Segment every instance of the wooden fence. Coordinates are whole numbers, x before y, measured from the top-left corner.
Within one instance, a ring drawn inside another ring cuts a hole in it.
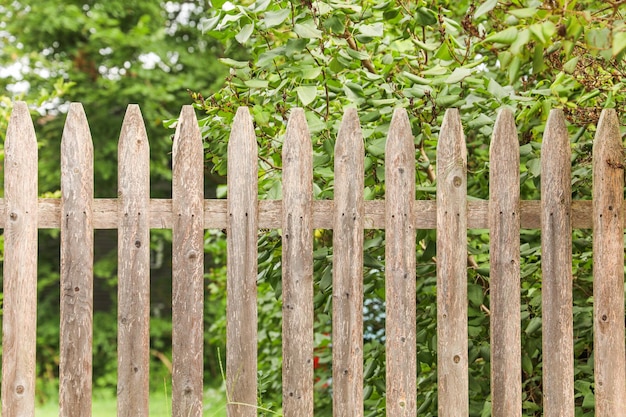
[[[0,222],[5,238],[2,382],[2,416],[32,416],[34,412],[37,261],[37,228],[61,229],[60,416],[91,416],[93,229],[119,229],[118,416],[148,416],[149,304],[149,232],[152,227],[173,229],[173,416],[202,416],[203,322],[203,235],[206,228],[228,229],[228,265],[226,382],[230,400],[228,416],[256,416],[257,391],[257,237],[259,228],[282,228],[283,243],[283,416],[313,417],[313,228],[333,229],[333,407],[335,416],[363,416],[363,229],[386,229],[386,392],[387,416],[416,416],[416,229],[437,229],[437,357],[439,417],[468,416],[467,228],[489,229],[491,237],[491,358],[493,417],[521,417],[520,228],[542,228],[543,379],[545,416],[574,416],[574,381],[572,305],[572,228],[594,228],[594,353],[596,417],[626,416],[626,385],[624,319],[624,159],[617,115],[610,109],[601,114],[593,149],[593,201],[571,201],[570,147],[563,113],[554,109],[548,120],[542,144],[540,201],[520,201],[520,162],[516,127],[511,111],[501,110],[495,125],[491,147],[490,201],[468,201],[466,191],[466,145],[458,111],[447,110],[437,146],[437,201],[415,201],[415,152],[407,112],[396,109],[387,137],[385,170],[386,200],[364,201],[364,147],[356,111],[347,110],[336,142],[334,201],[313,200],[311,143],[303,111],[295,108],[288,122],[283,150],[283,201],[257,200],[257,146],[248,109],[240,108],[232,127],[228,153],[228,200],[206,200],[203,195],[203,145],[193,108],[183,107],[173,143],[173,199],[151,199],[149,191],[149,146],[139,107],[129,106],[119,140],[119,194],[117,199],[93,199],[93,149],[87,120],[80,104],[71,104],[61,143],[61,199],[39,199],[37,192],[37,142],[26,103],[15,103],[5,141],[5,187]]]

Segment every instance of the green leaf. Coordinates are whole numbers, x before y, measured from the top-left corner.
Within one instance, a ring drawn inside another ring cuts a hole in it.
[[[467,68],[459,67],[461,68],[456,68],[445,81],[446,83],[451,84],[456,83],[461,81],[467,77],[472,74],[472,70]]]
[[[266,88],[269,86],[269,82],[267,80],[253,79],[252,80],[248,80],[243,83],[248,87],[253,88]]]
[[[473,284],[469,284],[467,289],[468,293],[468,299],[470,304],[474,307],[479,308],[482,303],[483,303],[484,297],[483,291],[480,285]]]
[[[541,328],[542,321],[541,317],[535,317],[530,320],[530,321],[525,330],[526,335],[530,335]]]
[[[612,50],[612,54],[615,58],[619,54],[626,49],[626,31],[622,31],[614,34],[613,39]]]
[[[567,61],[563,66],[563,71],[566,73],[571,74],[575,71],[577,64],[579,60],[579,57],[575,57]]]
[[[532,35],[534,35],[535,39],[539,41],[542,44],[546,44],[547,42],[546,38],[543,31],[543,25],[539,23],[534,23],[536,24],[532,24],[529,28]]]
[[[333,15],[324,21],[323,26],[328,29],[332,32],[336,34],[343,34],[345,30],[345,26],[344,19],[340,18],[339,15]]]
[[[354,59],[361,60],[365,60],[369,59],[369,55],[365,52],[361,51],[357,51],[351,48],[348,48],[345,50],[350,57]]]
[[[281,9],[277,11],[272,11],[266,12],[263,20],[266,28],[271,28],[279,25],[283,23],[290,13],[290,9]]]
[[[300,86],[295,89],[303,106],[307,106],[316,98],[317,94],[317,86]]]
[[[474,19],[476,19],[481,16],[488,13],[489,12],[495,8],[497,4],[497,0],[486,0],[485,2],[478,7],[474,15]]]
[[[520,19],[532,17],[536,15],[538,9],[534,7],[529,7],[531,8],[524,8],[506,11],[508,13]]]
[[[305,49],[309,41],[310,40],[302,38],[299,38],[295,39],[288,39],[285,51],[287,56],[289,57],[293,56],[294,53],[299,52],[300,52]]]
[[[371,37],[382,37],[383,35],[383,31],[384,27],[382,22],[380,22],[372,25],[368,25],[362,24],[358,26],[358,29],[360,33],[366,36]]]
[[[427,26],[436,24],[438,20],[437,19],[435,12],[425,7],[421,7],[417,9],[416,14],[414,18],[417,25],[422,26]]]
[[[371,140],[367,145],[366,148],[369,154],[373,156],[380,157],[384,155],[385,151],[386,138],[382,137],[384,138],[379,138]]]
[[[245,68],[249,66],[249,63],[246,61],[238,61],[233,59],[227,58],[220,58],[219,61],[228,66],[234,68]]]
[[[309,68],[303,68],[302,71],[302,78],[305,79],[316,79],[321,73],[322,69],[319,67],[311,67]]]
[[[509,28],[491,35],[487,36],[483,42],[487,42],[507,44],[512,44],[516,40],[518,33],[518,29],[515,27],[509,27]]]
[[[220,16],[215,16],[211,18],[204,18],[200,20],[199,27],[203,33],[214,29],[219,21],[220,20]]]
[[[307,20],[306,22],[300,23],[295,24],[294,28],[294,32],[298,35],[303,38],[310,39],[318,39],[322,37],[322,33],[316,26],[313,20]]]
[[[488,85],[488,92],[495,96],[496,98],[500,100],[505,97],[509,96],[509,94],[498,82],[493,79],[490,79]]]
[[[512,43],[510,48],[510,52],[514,55],[519,55],[522,53],[523,49],[528,43],[530,40],[530,31],[526,28],[521,30],[517,36],[517,37]]]
[[[241,30],[235,37],[238,42],[242,44],[245,44],[250,37],[253,32],[254,28],[254,24],[246,24]]]

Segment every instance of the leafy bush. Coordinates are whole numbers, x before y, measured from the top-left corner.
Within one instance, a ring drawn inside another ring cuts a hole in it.
[[[202,123],[207,160],[218,175],[226,175],[226,146],[235,111],[240,106],[250,107],[260,151],[259,192],[263,198],[280,198],[281,143],[290,109],[303,106],[313,139],[315,199],[330,199],[333,195],[333,148],[340,120],[345,107],[358,108],[365,141],[366,200],[384,197],[383,150],[393,108],[404,107],[409,113],[418,157],[416,199],[434,199],[436,181],[433,164],[438,133],[444,111],[452,106],[460,109],[466,131],[469,160],[468,192],[471,198],[488,199],[488,149],[496,112],[502,105],[515,109],[522,162],[522,199],[539,198],[539,153],[541,137],[550,108],[564,109],[571,132],[574,198],[590,198],[590,143],[601,108],[617,107],[624,126],[626,27],[616,4],[596,1],[486,1],[479,4],[468,1],[311,1],[259,0],[253,3],[216,0],[202,27],[206,34],[223,42],[230,57],[220,60],[231,69],[223,88],[215,94],[192,93],[197,107],[205,113]],[[489,383],[489,236],[486,230],[469,231],[468,263],[470,390],[470,416],[490,416]],[[259,397],[264,404],[280,405],[280,246],[278,233],[270,230],[260,238],[259,268],[260,378]],[[384,232],[365,231],[365,415],[384,414]],[[541,416],[541,312],[540,235],[538,230],[523,230],[522,237],[523,414]],[[436,390],[435,231],[423,230],[418,231],[417,297],[418,401],[420,414],[436,415]],[[577,416],[593,415],[591,356],[591,248],[589,231],[574,231],[576,395]],[[317,231],[315,256],[316,414],[330,416],[330,346],[332,231]]]

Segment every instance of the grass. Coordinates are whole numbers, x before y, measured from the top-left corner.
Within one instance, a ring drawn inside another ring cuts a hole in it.
[[[218,389],[210,388],[205,391],[203,417],[226,417],[226,398],[223,389]],[[117,402],[115,397],[107,391],[95,391],[93,396],[92,403],[92,417],[113,417],[117,415]],[[166,396],[165,392],[155,393],[151,393],[150,400],[150,417],[167,417],[171,416],[171,398],[170,393]],[[35,416],[39,417],[58,417],[59,413],[58,403],[57,399],[52,399],[46,403],[37,407]]]

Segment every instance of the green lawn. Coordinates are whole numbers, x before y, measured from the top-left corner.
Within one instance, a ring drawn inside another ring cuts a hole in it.
[[[223,389],[210,389],[206,390],[204,401],[204,411],[203,415],[206,417],[226,417],[226,411],[225,407],[226,401]],[[92,403],[93,417],[113,417],[117,415],[117,403],[115,398],[110,394],[106,392],[95,392],[93,398]],[[171,417],[171,399],[169,391],[167,398],[164,392],[162,393],[152,393],[150,399],[150,417]],[[36,412],[36,417],[58,417],[59,414],[58,401],[54,399],[41,406],[37,407]]]

